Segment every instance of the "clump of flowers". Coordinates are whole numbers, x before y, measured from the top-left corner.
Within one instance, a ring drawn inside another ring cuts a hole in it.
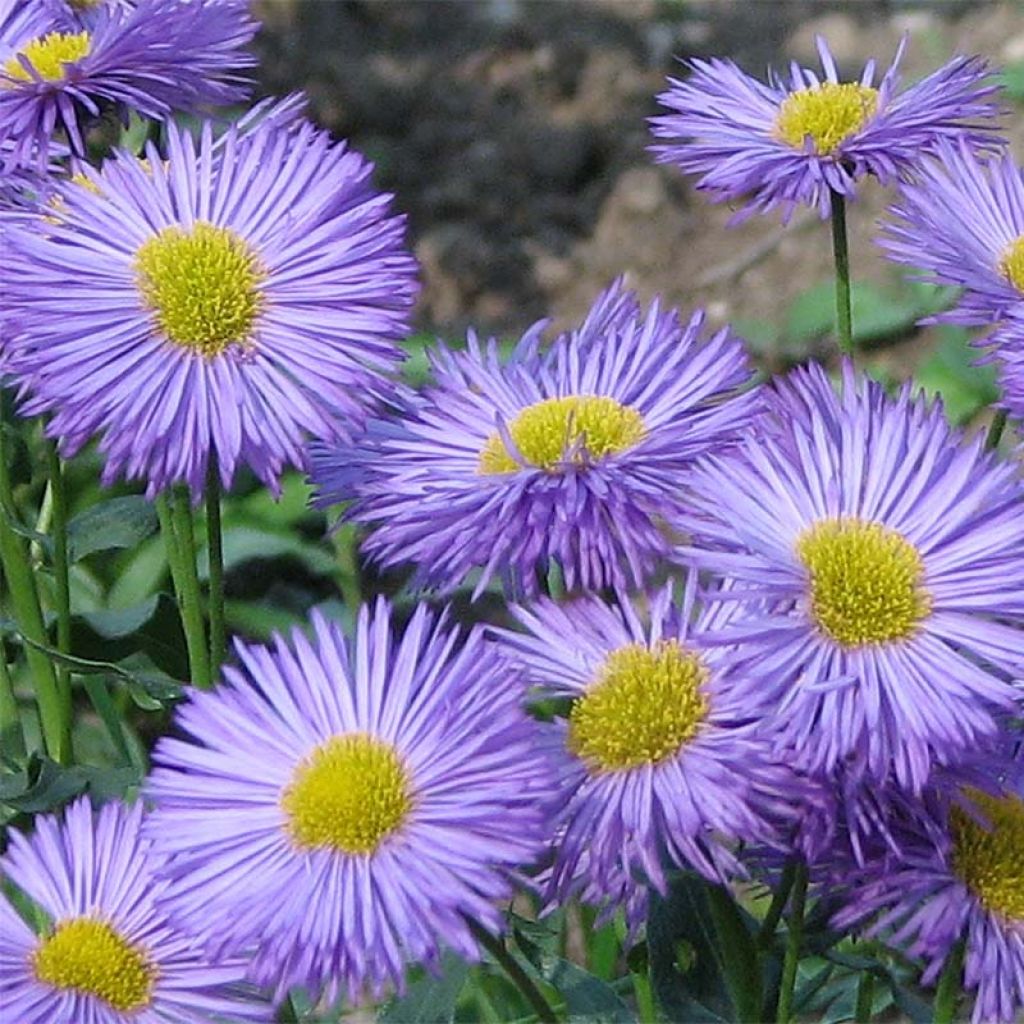
[[[620,278],[596,296],[582,322],[549,340],[542,321],[514,342],[437,343],[419,385],[403,364],[418,284],[403,220],[363,157],[305,119],[301,93],[230,112],[213,108],[245,98],[255,24],[242,0],[0,0],[0,385],[0,731],[0,1002],[16,1024],[227,1024],[234,1021],[341,1021],[355,1005],[388,1001],[385,1020],[883,1020],[1012,1021],[1024,1010],[1024,484],[1006,416],[1024,418],[1024,198],[1019,168],[998,153],[996,84],[982,58],[960,56],[904,91],[893,66],[844,81],[824,40],[820,73],[799,67],[761,84],[726,60],[693,61],[689,79],[671,81],[654,124],[657,158],[700,176],[696,187],[751,213],[806,204],[832,217],[838,353],[765,381],[732,328],[639,299]],[[1002,392],[975,403],[983,435],[950,426],[942,401],[871,379],[853,322],[845,204],[866,175],[900,187],[882,245],[933,283],[964,289],[944,319],[985,330]],[[336,531],[307,507],[302,471],[310,470],[316,508],[341,505]]]

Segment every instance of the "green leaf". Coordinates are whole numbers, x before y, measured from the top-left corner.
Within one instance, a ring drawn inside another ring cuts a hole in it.
[[[124,496],[103,501],[85,510],[72,518],[68,525],[69,558],[74,562],[96,552],[115,549],[133,548],[153,534],[159,526],[153,505],[142,496]]]
[[[443,956],[438,975],[429,974],[409,985],[404,995],[391,1000],[378,1015],[379,1024],[450,1024],[454,1020],[457,1001],[469,974],[469,965],[449,951]]]
[[[141,784],[141,775],[136,768],[128,766],[100,768],[79,765],[66,767],[40,755],[33,755],[25,769],[18,773],[0,777],[0,803],[20,813],[35,814],[54,810],[84,792],[90,791],[99,802],[124,796],[131,788]]]
[[[713,923],[706,900],[705,883],[694,874],[678,873],[673,875],[668,894],[663,897],[652,889],[650,914],[646,925],[651,984],[656,998],[667,1019],[708,1024],[716,1024],[732,1019],[732,1006],[725,983]]]
[[[136,653],[116,663],[84,658],[64,653],[19,634],[22,641],[43,653],[54,663],[64,665],[78,674],[89,675],[104,675],[116,683],[127,684],[133,696],[142,695],[145,702],[135,700],[147,710],[154,710],[183,696],[183,684],[161,670],[144,654]]]
[[[1024,101],[1024,61],[1014,61],[1003,66],[1001,73],[997,76],[1009,98],[1018,102]]]
[[[247,561],[287,557],[296,558],[311,574],[328,576],[335,572],[337,567],[332,556],[317,544],[304,540],[291,531],[271,530],[253,526],[240,526],[225,530],[224,536],[224,569],[228,571]],[[199,576],[202,580],[208,577],[208,552],[204,549],[197,560]]]
[[[565,959],[547,952],[528,938],[519,928],[514,928],[515,941],[538,976],[558,991],[563,997],[570,1015],[584,1019],[590,1024],[635,1024],[636,1018],[628,1007],[609,985],[594,975]]]
[[[143,652],[165,673],[176,678],[186,678],[188,670],[185,641],[177,605],[170,595],[161,593],[153,596],[133,607],[84,613],[72,617],[72,651],[79,657],[106,662],[121,660]]]
[[[915,374],[915,379],[927,393],[941,395],[947,418],[954,424],[965,424],[980,410],[996,401],[999,396],[995,368],[990,365],[978,366],[979,353],[970,343],[970,334],[962,328],[943,324],[939,329],[939,342],[931,357],[919,367]]]

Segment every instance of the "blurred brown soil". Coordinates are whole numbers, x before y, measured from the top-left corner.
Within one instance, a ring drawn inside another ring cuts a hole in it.
[[[598,290],[622,272],[646,297],[658,293],[679,307],[706,306],[713,322],[755,319],[781,323],[791,299],[830,274],[828,228],[804,216],[782,231],[775,216],[726,227],[733,210],[710,204],[677,172],[650,162],[646,124],[667,74],[682,71],[676,57],[729,55],[754,74],[793,58],[815,64],[814,36],[824,34],[846,74],[855,75],[869,56],[887,63],[904,32],[911,36],[904,72],[909,80],[927,73],[956,52],[979,52],[998,62],[1024,59],[1024,16],[1010,3],[761,2],[642,0],[262,0],[261,72],[266,91],[306,88],[315,118],[377,161],[378,183],[396,193],[398,206],[410,215],[410,237],[423,268],[424,289],[417,315],[421,329],[453,337],[471,325],[485,332],[515,333],[544,315],[566,324],[582,315]],[[871,239],[889,196],[870,182],[849,212],[854,277],[895,283],[899,272],[884,261]],[[929,345],[927,333],[879,357],[899,369]],[[1012,136],[1021,139],[1020,110],[1009,121]]]

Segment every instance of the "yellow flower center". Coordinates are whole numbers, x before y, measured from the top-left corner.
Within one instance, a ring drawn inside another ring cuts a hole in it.
[[[304,848],[327,848],[349,854],[370,854],[407,819],[413,803],[409,775],[396,750],[389,744],[365,734],[355,733],[336,736],[317,747],[296,769],[291,782],[282,794],[281,805],[288,817],[288,830],[295,843]]]
[[[70,6],[77,10],[89,10],[102,5],[106,0],[68,0]]]
[[[101,999],[118,1011],[127,1012],[140,1009],[150,1004],[157,971],[149,962],[143,949],[126,941],[108,923],[89,917],[77,917],[59,923],[51,936],[45,937],[32,955],[32,966],[39,981],[61,989],[69,989]]]
[[[931,610],[931,598],[922,585],[924,569],[919,553],[901,534],[878,523],[848,518],[822,520],[803,533],[797,541],[797,553],[808,572],[810,580],[810,613],[817,626],[829,637],[843,647],[853,648],[905,639],[912,635],[920,622]]]
[[[803,150],[806,138],[810,137],[818,154],[829,155],[847,138],[861,129],[877,111],[878,93],[874,88],[854,83],[841,83],[825,82],[820,85],[796,91],[788,95],[780,106],[776,121],[776,133],[782,140],[795,148]]]
[[[579,449],[571,456],[574,463],[597,459],[625,450],[642,440],[646,432],[642,418],[636,410],[606,396],[572,396],[547,399],[526,407],[508,424],[508,431],[517,449],[528,465],[551,472],[563,463],[566,451],[578,445]],[[515,472],[523,468],[507,448],[500,435],[496,431],[486,442],[480,454],[479,473],[487,475]]]
[[[967,792],[991,824],[991,828],[984,827],[962,810],[954,806],[949,823],[953,840],[953,870],[987,910],[1015,921],[1024,921],[1024,801],[1015,796],[999,798],[971,789]]]
[[[65,65],[75,63],[89,54],[91,49],[91,38],[87,30],[77,33],[52,32],[32,40],[4,62],[3,69],[6,75],[19,81],[31,82],[36,80],[18,58],[24,56],[40,78],[49,81],[57,81],[63,79],[66,73]]]
[[[266,277],[256,255],[246,242],[230,229],[198,221],[189,231],[175,226],[166,228],[143,244],[136,254],[135,267],[139,292],[144,302],[155,314],[158,325],[171,341],[208,357],[217,356],[232,344],[247,341],[264,304],[260,286]]]
[[[1024,292],[1024,234],[1013,241],[1004,253],[999,263],[999,270],[1013,285],[1019,291]]]
[[[569,720],[568,746],[571,751],[585,761],[593,773],[630,769],[645,764],[655,764],[671,756],[696,735],[709,710],[708,700],[701,690],[709,675],[698,654],[673,641],[660,641],[653,649],[636,643],[612,651],[602,666],[595,684],[573,704]]]

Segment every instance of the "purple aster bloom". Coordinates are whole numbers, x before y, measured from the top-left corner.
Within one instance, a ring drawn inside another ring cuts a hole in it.
[[[472,334],[464,353],[441,348],[432,358],[436,384],[421,395],[405,395],[395,419],[377,422],[355,450],[319,445],[313,450],[313,475],[321,506],[355,498],[344,517],[379,527],[365,541],[363,551],[384,564],[415,563],[418,582],[451,590],[478,569],[477,595],[497,573],[512,592],[531,594],[552,560],[561,566],[568,588],[639,584],[672,549],[662,524],[673,510],[685,506],[687,471],[698,456],[729,443],[760,407],[756,391],[739,392],[752,380],[742,343],[727,328],[702,339],[703,314],[698,312],[686,324],[656,301],[644,315],[634,294],[618,281],[601,294],[582,325],[541,351],[542,322],[529,329],[504,365],[495,342],[481,346]]]
[[[160,120],[177,110],[189,111],[245,99],[249,81],[238,72],[255,64],[255,58],[242,49],[254,35],[258,24],[249,17],[246,4],[233,0],[140,0],[136,5],[104,4],[89,12],[88,27],[81,27],[70,12],[30,0],[0,0],[0,140],[15,143],[11,159],[23,163],[45,152],[56,127],[63,128],[72,147],[82,153],[81,118],[98,115],[105,104]]]
[[[270,1005],[256,1001],[243,984],[244,962],[238,959],[211,964],[200,953],[193,940],[173,928],[157,905],[168,887],[160,875],[164,863],[141,833],[142,807],[110,803],[95,814],[84,797],[65,809],[63,824],[55,815],[36,818],[33,837],[11,831],[9,849],[0,862],[0,874],[36,903],[50,920],[40,935],[24,921],[6,895],[0,892],[0,986],[5,1020],[22,1024],[201,1024],[218,1021],[272,1021]]]
[[[351,643],[336,626],[314,614],[312,640],[299,630],[268,648],[235,644],[241,667],[225,669],[226,683],[213,693],[194,693],[176,721],[192,738],[161,740],[147,791],[156,803],[151,832],[158,847],[170,854],[173,886],[166,905],[176,922],[198,934],[212,951],[251,951],[251,978],[282,993],[292,986],[326,987],[330,999],[342,988],[353,1001],[368,991],[377,998],[389,982],[401,988],[406,962],[436,965],[445,945],[467,959],[480,957],[467,919],[495,933],[505,926],[495,901],[511,897],[513,871],[538,859],[549,838],[550,807],[559,782],[544,751],[541,729],[522,709],[523,688],[478,628],[464,635],[420,605],[400,638],[392,636],[391,611],[381,599],[373,611],[363,608]]]
[[[47,428],[70,456],[97,433],[105,459],[104,482],[123,476],[145,480],[150,496],[181,480],[199,495],[214,454],[226,487],[243,464],[274,489],[284,466],[303,463],[305,433],[346,441],[369,407],[389,386],[382,374],[397,367],[402,355],[393,340],[404,335],[415,290],[415,261],[402,245],[404,218],[389,215],[389,196],[373,191],[368,161],[307,124],[287,131],[273,115],[268,124],[232,129],[215,143],[208,123],[197,148],[190,136],[169,125],[167,160],[150,147],[145,161],[123,152],[99,171],[82,167],[90,187],[65,188],[59,218],[45,226],[13,226],[6,234],[6,277],[0,316],[13,324],[10,360],[24,395],[23,414],[53,413]]]
[[[845,905],[833,922],[843,930],[873,918],[865,931],[901,948],[925,964],[923,984],[934,984],[958,942],[965,942],[962,987],[975,993],[972,1022],[1014,1022],[1024,1002],[1024,790],[1004,790],[992,785],[988,790],[968,786],[957,793],[925,791],[925,800],[907,799],[899,816],[894,812],[892,827],[899,837],[896,848],[878,846],[876,857],[863,865],[836,859],[832,891],[842,890]]]
[[[821,367],[802,368],[776,386],[763,435],[727,457],[709,459],[694,475],[693,515],[681,524],[693,531],[694,546],[680,549],[680,557],[723,575],[733,586],[712,596],[744,609],[718,633],[718,642],[743,645],[752,670],[777,709],[789,762],[814,774],[826,774],[845,760],[877,781],[887,779],[891,768],[899,785],[920,790],[934,762],[946,765],[995,735],[999,710],[1014,706],[1017,693],[1010,681],[1024,662],[1024,496],[1015,466],[983,450],[983,438],[968,440],[948,426],[940,406],[912,396],[910,383],[892,400],[877,383],[857,378],[847,362],[838,395]]]
[[[756,703],[757,687],[737,684],[726,649],[704,645],[703,634],[722,613],[704,613],[693,622],[694,573],[679,604],[673,601],[671,583],[652,596],[644,620],[625,598],[612,607],[593,597],[562,605],[544,597],[530,608],[512,609],[527,633],[498,630],[504,652],[543,697],[572,700],[569,720],[557,719],[547,727],[557,733],[566,766],[568,800],[558,825],[561,833],[549,886],[549,898],[629,899],[631,879],[643,880],[664,892],[668,865],[691,868],[714,881],[725,881],[743,870],[735,851],[738,841],[772,841],[776,836],[773,818],[782,817],[801,792],[790,771],[775,762],[762,725],[766,711]]]
[[[991,120],[999,111],[992,98],[998,89],[984,60],[977,57],[958,57],[907,90],[900,92],[898,67],[906,42],[901,42],[891,66],[875,85],[875,60],[869,60],[857,82],[841,82],[827,44],[819,37],[817,41],[823,76],[792,63],[788,83],[772,72],[767,85],[745,74],[731,60],[692,60],[688,80],[670,79],[670,87],[658,100],[671,112],[651,119],[653,135],[663,141],[652,148],[657,160],[701,176],[696,188],[709,192],[714,201],[750,200],[739,219],[781,205],[787,218],[797,204],[817,207],[822,218],[830,214],[832,191],[848,198],[855,195],[857,180],[869,174],[886,183],[917,169],[923,154],[933,150],[941,139],[963,137],[982,149],[999,145]]]
[[[939,145],[936,160],[923,163],[916,180],[902,186],[899,201],[889,209],[895,220],[885,223],[881,244],[891,259],[919,269],[921,278],[937,284],[959,286],[965,290],[955,309],[934,318],[967,325],[985,325],[997,322],[1009,311],[1024,304],[1024,188],[1020,169],[1009,155],[987,159],[980,158],[965,144],[945,144]]]

